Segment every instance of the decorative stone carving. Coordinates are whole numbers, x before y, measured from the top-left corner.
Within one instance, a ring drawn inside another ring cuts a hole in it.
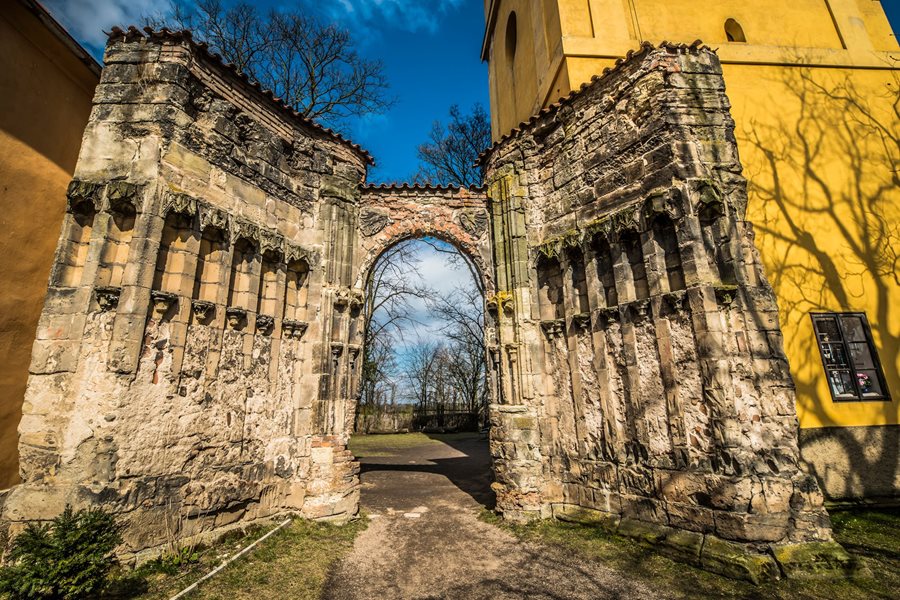
[[[580,313],[572,316],[573,326],[582,331],[590,329],[591,323],[591,317],[589,313]]]
[[[117,305],[120,297],[121,289],[117,287],[98,287],[95,291],[97,301],[101,311],[108,311],[114,309]]]
[[[477,238],[481,237],[487,230],[489,223],[488,215],[485,211],[479,210],[465,210],[458,213],[457,220],[461,227],[469,234]]]
[[[643,211],[646,222],[649,223],[658,215],[667,215],[674,221],[679,220],[684,213],[683,198],[681,192],[677,188],[665,189],[650,195],[644,203]]]
[[[346,288],[341,288],[335,293],[334,306],[343,309],[347,307],[356,308],[361,307],[365,300],[364,292],[362,290]]]
[[[123,181],[116,181],[106,185],[106,196],[107,202],[111,211],[123,213],[135,213],[137,210],[137,205],[135,199],[140,188],[135,184]]]
[[[202,204],[199,208],[199,218],[201,231],[211,228],[216,229],[222,232],[227,236],[229,233],[229,220],[227,214],[215,208]]]
[[[697,189],[699,207],[715,207],[720,214],[724,214],[724,205],[723,196],[720,187],[712,181],[704,180],[698,184]]]
[[[372,236],[380,232],[392,222],[388,215],[379,211],[370,208],[366,208],[361,211],[359,218],[359,227],[364,236]]]
[[[81,204],[85,202],[90,204],[95,212],[99,212],[102,207],[102,192],[104,184],[74,180],[68,185],[67,196],[67,211],[72,212]]]
[[[565,319],[554,319],[552,320],[543,320],[540,322],[540,326],[549,337],[554,337],[563,333],[565,329]]]
[[[171,308],[177,304],[178,298],[177,294],[156,290],[151,291],[151,297],[153,309],[153,318],[160,319],[164,318]]]
[[[228,307],[226,310],[226,323],[229,329],[234,330],[238,330],[242,328],[246,322],[247,312],[245,309],[234,307]]]
[[[253,243],[256,248],[259,248],[260,244],[260,228],[255,224],[239,219],[232,219],[233,238],[236,240],[239,239],[245,239]]]
[[[500,312],[507,315],[511,315],[514,310],[513,296],[509,292],[501,291],[486,299],[486,305],[487,309],[493,316],[499,316]]]
[[[612,307],[605,307],[597,310],[597,315],[603,326],[608,325],[612,321],[617,321],[620,316],[620,310],[618,306],[614,306]]]
[[[274,317],[267,315],[259,314],[256,318],[256,326],[257,332],[261,333],[264,335],[269,335],[272,331],[274,327]]]
[[[357,362],[361,352],[361,347],[358,345],[348,345],[348,352],[350,367],[351,371],[356,370]]]
[[[163,214],[165,215],[172,212],[192,217],[198,215],[198,200],[192,197],[187,194],[175,192],[168,192],[163,203]]]
[[[282,328],[286,336],[286,337],[294,339],[301,339],[308,328],[308,324],[305,322],[285,319],[282,323]]]
[[[714,291],[717,302],[720,306],[727,307],[731,307],[737,296],[738,289],[736,285],[719,284],[714,286]]]
[[[349,305],[351,309],[356,309],[360,308],[364,305],[365,301],[365,295],[363,290],[356,289],[352,289],[349,293]]]
[[[295,261],[304,260],[312,267],[314,260],[314,255],[307,250],[297,245],[285,242],[283,249],[284,260],[288,263]]]
[[[278,257],[281,257],[284,250],[285,243],[283,237],[273,232],[259,228],[257,231],[258,236],[260,253],[262,254],[269,253]]]
[[[639,322],[647,318],[650,312],[650,299],[631,301],[623,307],[627,320],[634,323]]]
[[[196,320],[199,322],[204,323],[214,315],[215,304],[212,302],[196,299],[192,301],[192,311]]]
[[[666,293],[662,297],[661,310],[663,315],[676,313],[684,310],[687,300],[687,294],[685,290],[678,290],[680,291]]]

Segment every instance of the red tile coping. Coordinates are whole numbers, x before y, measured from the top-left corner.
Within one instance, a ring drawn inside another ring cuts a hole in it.
[[[476,193],[484,193],[487,189],[485,185],[477,186],[468,186],[421,184],[417,183],[411,184],[405,182],[403,183],[388,183],[374,184],[370,183],[360,187],[363,192],[409,192],[456,193],[462,191],[466,191]]]

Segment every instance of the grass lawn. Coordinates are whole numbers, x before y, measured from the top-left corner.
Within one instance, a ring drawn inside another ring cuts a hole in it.
[[[485,511],[482,518],[505,528],[524,540],[560,545],[667,591],[667,598],[730,598],[753,599],[759,598],[844,600],[900,597],[900,509],[832,511],[835,537],[852,555],[863,558],[873,576],[851,580],[823,581],[784,580],[759,586],[728,579],[664,557],[630,540],[611,535],[600,529],[553,521],[544,521],[523,526],[504,524],[492,513]]]
[[[282,598],[302,600],[319,598],[331,567],[349,551],[357,534],[365,528],[366,519],[359,519],[343,526],[312,522],[298,518],[203,584],[188,597],[192,599],[255,600]],[[265,533],[264,528],[256,528],[246,534],[229,536],[214,546],[199,552],[199,561],[181,569],[167,563],[150,563],[134,571],[122,574],[121,578],[115,581],[103,598],[132,599],[167,599],[200,578],[224,560]]]
[[[440,434],[427,434],[416,432],[414,433],[382,434],[352,435],[349,444],[349,448],[356,458],[369,457],[381,457],[394,456],[398,451],[419,446],[443,443],[461,439],[468,439],[485,435],[477,432],[467,432]]]

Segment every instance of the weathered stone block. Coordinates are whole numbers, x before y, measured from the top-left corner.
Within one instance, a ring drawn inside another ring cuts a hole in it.
[[[701,566],[705,569],[735,579],[746,580],[756,584],[777,579],[781,576],[773,558],[767,554],[754,553],[751,549],[744,545],[728,542],[711,535],[706,535],[701,555]]]
[[[779,566],[786,577],[797,579],[833,578],[841,578],[859,574],[865,570],[864,564],[851,556],[838,544],[834,542],[808,542],[796,544],[780,544],[772,545],[773,554]]]
[[[620,517],[616,514],[570,504],[564,504],[556,503],[552,505],[552,513],[554,518],[561,521],[571,522],[586,525],[599,527],[610,532],[615,532],[619,525]]]
[[[776,541],[784,539],[788,535],[790,512],[777,513],[757,514],[715,511],[715,523],[716,533],[720,536],[731,540],[750,541]]]

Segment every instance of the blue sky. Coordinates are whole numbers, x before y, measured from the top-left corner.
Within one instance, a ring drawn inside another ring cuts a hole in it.
[[[408,181],[417,169],[416,147],[426,140],[434,120],[446,120],[449,107],[457,103],[467,112],[477,101],[488,107],[487,69],[479,57],[484,25],[483,0],[297,0],[297,4],[327,20],[334,20],[351,30],[363,56],[382,60],[391,89],[390,93],[398,101],[388,113],[363,119],[349,130],[349,137],[372,153],[378,165],[370,173],[369,180],[375,182]],[[139,24],[142,15],[157,13],[168,4],[159,0],[44,0],[47,7],[78,40],[100,57],[105,39],[104,31],[115,25]],[[265,10],[279,3],[268,0],[256,4]]]
[[[896,35],[900,31],[900,0],[882,0],[882,5]]]
[[[486,67],[479,58],[484,25],[483,0],[295,0],[298,5],[317,14],[326,20],[335,20],[351,30],[364,56],[381,59],[397,103],[387,114],[366,118],[350,128],[350,137],[372,153],[378,164],[368,177],[371,182],[407,181],[417,169],[416,149],[427,137],[434,119],[446,120],[448,108],[457,103],[466,111],[476,102],[489,106]],[[160,0],[44,0],[51,12],[83,43],[99,57],[105,40],[104,29],[140,22],[142,15],[157,13],[168,4]],[[900,0],[883,0],[884,5],[895,31],[900,30]],[[288,3],[264,0],[256,3],[263,10]]]
[[[484,24],[483,0],[296,0],[298,4],[329,20],[336,20],[353,31],[363,56],[382,59],[397,103],[387,114],[366,119],[351,128],[348,135],[374,155],[378,165],[370,174],[369,181],[407,181],[417,168],[416,147],[426,139],[434,119],[446,119],[447,109],[457,103],[466,110],[478,101],[488,106],[487,72],[479,57]],[[139,24],[142,15],[153,14],[167,4],[160,0],[44,0],[51,11],[75,37],[100,57],[105,39],[104,31],[115,25]],[[425,284],[446,294],[470,279],[469,271],[448,265],[445,255],[424,244],[419,244],[419,272]],[[422,302],[413,302],[414,316],[424,324],[418,331],[411,331],[400,344],[399,351],[420,339],[433,339],[443,324],[430,318],[427,308]],[[895,31],[900,31],[900,0],[884,0],[883,4]],[[259,3],[263,7],[276,5],[272,0]]]

